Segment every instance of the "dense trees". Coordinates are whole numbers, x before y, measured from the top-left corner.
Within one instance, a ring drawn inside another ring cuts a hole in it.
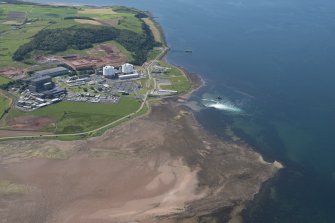
[[[128,50],[135,53],[135,58],[133,62],[135,64],[140,65],[144,63],[147,59],[148,52],[154,47],[160,45],[156,42],[155,42],[154,38],[149,26],[144,23],[142,25],[143,33],[145,34],[139,34],[133,35],[133,32],[132,32],[128,30],[122,30],[116,40]]]
[[[70,27],[72,28],[54,29],[48,29],[40,31],[29,43],[25,44],[18,49],[13,55],[13,59],[18,61],[22,60],[31,52],[35,50],[47,51],[51,53],[56,52],[64,51],[69,48],[80,49],[78,50],[89,48],[93,46],[92,44],[114,39],[118,35],[118,31],[112,28],[98,27],[100,28],[82,27]]]
[[[149,27],[144,22],[142,26],[143,34],[136,33],[128,30],[117,29],[113,27],[109,27],[103,26],[99,27],[95,26],[74,26],[69,28],[51,29],[42,30],[37,34],[34,37],[29,43],[23,45],[14,53],[13,58],[14,60],[21,61],[29,57],[30,53],[36,50],[52,53],[64,51],[70,48],[81,50],[92,47],[94,43],[99,43],[111,40],[116,40],[128,50],[135,53],[133,64],[141,64],[146,61],[148,53],[154,47],[158,45],[158,43],[154,41],[153,35]]]

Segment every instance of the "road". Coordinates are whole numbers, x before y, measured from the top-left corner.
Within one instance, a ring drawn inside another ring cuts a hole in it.
[[[73,137],[80,136],[84,135],[84,136],[88,135],[93,134],[101,130],[111,127],[116,124],[123,121],[128,118],[137,114],[142,110],[145,105],[149,106],[147,102],[148,102],[148,97],[152,89],[148,89],[143,100],[139,109],[134,112],[123,117],[117,120],[107,124],[103,126],[93,130],[84,132],[68,134],[49,134],[38,136],[30,136],[32,135],[22,136],[4,137],[0,138],[0,141],[13,140],[36,139],[54,137]],[[159,55],[157,55],[155,59],[144,64],[143,67],[146,71],[148,75],[149,81],[154,81],[154,90],[157,87],[155,79],[152,77],[151,73],[151,69],[152,67],[155,63],[155,61],[160,59],[166,54],[169,49],[170,48],[164,47]]]

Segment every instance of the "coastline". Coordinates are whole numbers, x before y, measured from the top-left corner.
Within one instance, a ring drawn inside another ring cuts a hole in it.
[[[62,0],[60,2],[103,5],[126,5],[151,12],[155,19],[163,27],[171,50],[167,57],[170,62],[181,66],[192,72],[201,74],[208,85],[193,93],[185,103],[193,112],[196,119],[210,134],[219,136],[223,141],[241,139],[255,151],[262,155],[266,162],[280,161],[286,166],[272,178],[264,183],[260,191],[245,209],[243,217],[244,223],[265,222],[277,221],[282,222],[298,221],[331,222],[335,217],[333,210],[335,198],[335,179],[334,144],[330,130],[334,127],[332,111],[334,104],[331,83],[335,77],[327,74],[335,69],[330,58],[334,51],[330,30],[324,28],[332,25],[332,10],[335,6],[329,1],[325,0],[311,4],[305,4],[301,1],[284,0],[273,4],[258,4],[258,2],[245,2],[245,4],[228,4],[224,1],[216,0],[209,4],[203,0],[196,3],[189,1],[115,0],[114,1]],[[216,222],[228,222],[229,210],[215,213],[217,217],[222,216],[222,220]],[[183,53],[183,50],[192,50],[193,54]],[[54,0],[40,1],[44,3],[60,1]],[[157,55],[155,50],[150,56]],[[153,98],[153,106],[157,103]],[[184,102],[180,97],[179,102]]]
[[[240,220],[240,214],[243,209],[246,202],[252,200],[259,191],[261,186],[266,180],[271,178],[276,173],[280,166],[264,162],[259,154],[246,145],[234,145],[217,138],[209,135],[197,121],[193,113],[189,115],[182,115],[181,119],[185,119],[185,125],[187,125],[187,131],[191,131],[191,127],[196,129],[194,132],[195,136],[203,139],[202,144],[205,147],[198,150],[200,151],[192,151],[192,155],[181,154],[175,151],[169,151],[173,156],[175,152],[179,157],[183,157],[184,161],[191,169],[196,167],[193,162],[206,166],[207,170],[211,173],[209,169],[213,165],[217,168],[222,160],[217,160],[218,156],[225,159],[217,148],[224,145],[229,147],[227,153],[233,154],[235,159],[242,155],[248,154],[248,156],[243,158],[250,159],[246,163],[257,169],[252,171],[260,171],[258,164],[268,171],[260,178],[253,179],[254,181],[251,190],[244,188],[248,194],[241,198],[242,200],[236,205],[231,200],[227,200],[225,196],[229,196],[223,188],[224,186],[213,183],[206,183],[207,180],[215,182],[210,174],[206,173],[203,178],[202,182],[198,182],[202,188],[211,187],[218,193],[214,196],[203,197],[199,200],[195,199],[187,202],[191,202],[182,213],[174,213],[166,214],[161,218],[165,219],[184,218],[188,219],[193,216],[199,217],[204,216],[208,217],[220,209],[233,207],[232,211],[228,212],[231,219]],[[166,104],[173,108],[170,112],[175,115],[184,110],[179,105],[188,100],[194,92],[198,90],[206,84],[202,77],[199,75],[189,73],[188,71],[181,67],[171,64],[181,70],[191,83],[191,88],[183,94],[162,100],[160,105],[154,105],[154,111],[160,111],[164,108],[167,109]],[[100,140],[101,138],[105,139],[112,132],[117,131],[135,123],[150,119],[151,109],[149,105],[149,112],[144,115],[125,122],[116,127],[112,127],[100,136],[93,137],[86,141]],[[237,179],[244,178],[246,173],[238,169],[234,169],[233,183],[238,183]],[[31,143],[35,145],[36,142],[51,143],[50,140],[40,140]],[[197,171],[197,177],[201,176],[203,169]],[[241,153],[234,153],[231,148],[238,149]],[[83,143],[81,140],[73,141],[74,144]],[[213,162],[208,168],[204,162]],[[161,35],[165,37],[163,30],[160,29]],[[1,143],[0,147],[6,145],[6,143]],[[163,60],[167,61],[165,53]],[[233,191],[233,196],[239,196]],[[179,98],[178,105],[174,104]],[[10,142],[11,146],[16,142]],[[249,188],[251,184],[246,184]],[[196,159],[197,161],[187,159]],[[224,200],[218,200],[219,197]],[[230,199],[236,199],[236,197],[232,198]],[[217,157],[211,157],[215,155]],[[220,177],[216,175],[214,177]],[[256,165],[256,167],[251,165]]]
[[[193,93],[194,93],[203,87],[206,86],[206,82],[203,77],[199,74],[193,73],[191,73],[184,68],[180,66],[170,63],[167,58],[167,55],[170,50],[170,48],[166,45],[168,47],[168,51],[166,51],[165,55],[162,56],[161,60],[166,63],[176,67],[178,69],[187,77],[191,84],[191,88],[186,92],[180,95],[178,95],[181,99],[186,100],[190,98]],[[165,36],[163,30],[161,29],[159,30],[163,33],[161,35]]]
[[[200,219],[217,219],[215,215],[225,209],[229,218],[240,219],[240,214],[246,203],[254,198],[264,182],[274,176],[279,169],[276,165],[264,162],[256,152],[246,145],[233,143],[223,140],[206,132],[196,120],[191,112],[175,97],[163,99],[159,104],[152,105],[151,111],[148,115],[140,117],[108,130],[103,135],[83,140],[66,141],[50,140],[18,141],[0,142],[0,151],[3,155],[0,167],[7,170],[4,174],[4,179],[17,179],[26,185],[35,185],[38,189],[36,194],[27,193],[24,197],[13,197],[13,206],[30,201],[39,206],[41,196],[45,193],[49,194],[48,201],[55,204],[46,211],[52,213],[45,218],[57,218],[56,222],[68,222],[61,220],[65,217],[79,214],[85,218],[93,216],[112,221],[120,214],[119,222],[137,221],[142,222],[152,222],[152,218],[159,219],[154,222],[196,222]],[[125,176],[124,181],[131,185],[139,185],[136,190],[138,194],[133,197],[127,198],[130,191],[119,192],[116,188],[112,190],[108,185],[122,185],[116,176],[109,176],[114,173],[113,169],[118,170],[115,174]],[[117,199],[127,199],[125,205],[120,209],[111,208],[116,195],[104,202],[98,191],[90,191],[93,185],[100,182],[104,183],[93,187],[102,188],[107,197],[115,193],[119,194]],[[66,210],[61,208],[64,197],[73,191],[69,189],[65,190],[74,179],[81,184],[79,192],[74,193],[73,198],[66,202]],[[73,171],[78,168],[79,163],[87,163],[89,168],[80,168],[71,175],[71,179],[63,179],[59,189],[53,187],[59,185],[55,182],[64,171]],[[60,190],[65,192],[55,197],[44,184],[34,183],[50,180],[51,190]],[[150,176],[143,184],[141,179],[127,176],[139,175],[146,179],[143,171],[150,169]],[[95,177],[96,181],[89,183],[83,183],[81,175]],[[139,194],[149,193],[149,187],[159,191],[142,198]],[[41,214],[41,209],[32,209],[32,216]],[[60,163],[59,170],[52,170],[56,163]],[[94,174],[103,173],[95,176],[88,169],[94,169]],[[2,153],[9,148],[11,153]],[[134,216],[126,212],[138,213]],[[158,181],[166,182],[160,184],[154,183]],[[156,202],[160,205],[148,205]],[[52,176],[45,179],[45,174]],[[102,213],[98,210],[109,210]],[[71,218],[73,223],[77,218]],[[187,193],[186,198],[181,195]],[[172,198],[169,194],[176,194]],[[77,201],[81,205],[77,208]],[[91,206],[98,206],[97,210]],[[54,214],[54,210],[61,210]],[[22,167],[25,171],[19,171]],[[43,164],[43,168],[38,167]]]

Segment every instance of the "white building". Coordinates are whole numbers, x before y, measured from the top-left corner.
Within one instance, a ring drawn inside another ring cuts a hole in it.
[[[126,63],[127,64],[123,64],[122,67],[122,73],[126,74],[130,74],[134,73],[134,66],[132,64]]]
[[[107,77],[111,77],[115,76],[116,72],[115,68],[112,66],[106,66],[104,67],[103,68],[103,76]]]
[[[135,78],[139,78],[139,74],[137,73],[132,74],[120,75],[119,78],[121,80],[123,80]]]

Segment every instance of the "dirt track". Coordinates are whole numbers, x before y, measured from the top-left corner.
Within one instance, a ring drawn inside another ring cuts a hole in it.
[[[0,193],[0,219],[4,222],[56,222],[104,222],[177,222],[195,222],[200,218],[224,208],[232,209],[242,206],[258,192],[260,185],[278,170],[278,166],[263,162],[259,155],[243,144],[234,144],[222,141],[205,133],[194,120],[192,115],[176,102],[170,100],[162,104],[154,107],[150,115],[125,124],[109,131],[102,136],[88,140],[67,142],[49,141],[4,142],[0,144],[1,163],[0,168],[0,180],[8,180],[14,184],[23,185],[30,189],[22,193]],[[48,156],[48,153],[59,153],[63,156]],[[44,157],[62,157],[62,159],[48,159]],[[38,155],[32,155],[35,150],[39,151]]]

